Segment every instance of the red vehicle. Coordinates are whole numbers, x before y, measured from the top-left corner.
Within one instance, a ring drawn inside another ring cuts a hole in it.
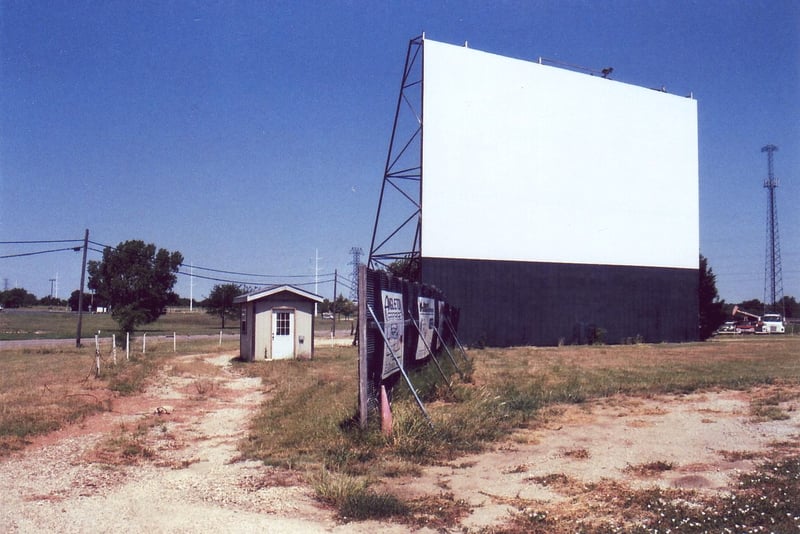
[[[745,321],[737,323],[737,328],[741,334],[752,334],[756,333],[756,329],[758,328],[758,325],[748,321]]]
[[[742,334],[751,334],[758,333],[762,331],[763,324],[760,316],[741,310],[738,305],[733,307],[732,314],[734,317],[738,314],[745,317],[743,320],[737,323],[737,327]]]

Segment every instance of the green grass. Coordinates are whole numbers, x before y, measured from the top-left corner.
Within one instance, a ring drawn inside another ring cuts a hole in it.
[[[92,374],[92,353],[85,351],[52,349],[4,351],[0,354],[1,371],[0,376],[0,456],[23,447],[31,437],[52,431],[72,422],[78,421],[90,414],[109,409],[108,394],[89,378]]]
[[[543,408],[557,403],[576,403],[616,394],[648,395],[689,392],[713,388],[743,389],[757,385],[800,381],[800,337],[773,337],[678,345],[640,345],[605,347],[585,347],[489,349],[469,352],[475,363],[473,383],[458,382],[450,394],[442,384],[430,388],[428,378],[417,380],[435,427],[430,429],[402,385],[395,391],[393,435],[387,440],[373,431],[363,432],[346,423],[356,410],[356,349],[344,348],[318,350],[314,361],[283,361],[248,368],[272,388],[273,398],[258,413],[242,452],[274,465],[293,466],[324,463],[354,474],[364,472],[364,464],[384,458],[430,462],[464,452],[478,451],[487,443],[535,420]]]
[[[41,308],[19,310],[5,310],[0,313],[0,340],[41,339],[75,339],[77,332],[78,313],[62,311],[54,311]],[[174,332],[183,335],[219,334],[221,323],[219,318],[200,311],[189,313],[167,313],[153,323],[140,326],[137,330],[136,335],[146,332],[155,335],[170,335]],[[104,336],[109,336],[120,329],[110,314],[93,314],[83,313],[81,335],[83,344],[91,342],[98,331]],[[225,333],[238,333],[239,324],[235,321],[226,320]]]
[[[342,431],[340,424],[351,416],[355,407],[354,393],[357,391],[355,349],[348,347],[316,348],[314,360],[277,360],[264,365],[244,365],[247,371],[262,378],[272,399],[260,408],[253,421],[249,438],[242,446],[244,454],[272,465],[295,467],[324,462],[327,456],[344,459],[335,463],[355,461],[359,458],[359,446],[352,447],[348,434]]]
[[[393,405],[394,430],[390,437],[383,436],[376,421],[364,431],[352,422],[357,400],[357,357],[355,348],[318,349],[313,361],[276,361],[266,365],[249,365],[245,369],[263,379],[271,398],[259,410],[250,427],[249,436],[241,445],[242,456],[259,460],[268,464],[313,472],[323,467],[331,477],[354,477],[364,488],[348,490],[355,494],[365,491],[372,479],[413,473],[414,465],[436,463],[476,451],[522,427],[537,424],[545,408],[562,403],[578,403],[616,394],[641,395],[676,394],[719,388],[744,389],[763,384],[800,383],[800,338],[796,336],[771,336],[687,344],[490,349],[469,351],[473,362],[466,382],[457,380],[451,393],[443,383],[436,384],[431,372],[414,378],[434,423],[431,429],[402,384],[396,388]],[[768,399],[761,404],[769,407],[773,401]],[[336,499],[339,507],[344,499]]]
[[[147,444],[147,435],[154,423],[139,422],[132,429],[123,424],[105,441],[96,453],[96,460],[103,463],[112,464],[121,463],[132,464],[153,458],[156,453]]]
[[[334,505],[343,519],[391,517],[413,522],[413,517],[428,514],[431,504],[405,503],[389,493],[373,490],[375,481],[385,477],[413,476],[421,465],[450,460],[468,452],[477,452],[519,428],[538,424],[549,406],[566,403],[580,403],[615,394],[652,396],[723,388],[744,389],[772,383],[770,395],[752,401],[752,417],[768,420],[783,419],[785,402],[794,399],[790,390],[779,386],[800,384],[800,336],[753,336],[721,339],[705,343],[681,344],[492,349],[472,350],[463,381],[450,369],[455,381],[452,390],[444,384],[433,366],[412,378],[432,418],[433,428],[425,421],[402,382],[394,392],[392,436],[383,436],[375,419],[364,431],[354,423],[357,403],[357,352],[355,347],[317,347],[314,360],[280,360],[267,363],[236,363],[239,369],[262,379],[268,399],[253,416],[247,437],[240,445],[242,456],[306,473],[321,501]],[[141,354],[140,339],[132,350],[132,362],[124,362],[124,350],[117,351],[118,366],[110,365],[110,342],[105,340],[101,348],[103,361],[100,379],[94,379],[94,343],[82,348],[2,350],[0,358],[0,455],[23,446],[30,438],[108,408],[111,395],[140,392],[157,367],[170,361],[172,353],[171,331],[181,332],[180,324],[197,333],[216,320],[203,314],[204,323],[189,325],[195,316],[167,317],[149,333],[146,356]],[[221,350],[214,338],[178,342],[179,354],[238,350],[238,339],[225,341]],[[136,433],[121,434],[120,451],[135,454]],[[552,528],[549,517],[533,513],[519,518]],[[649,496],[631,492],[630,500],[645,502]],[[452,514],[463,514],[462,508],[451,502]]]
[[[117,364],[106,362],[101,367],[101,378],[105,378],[108,389],[124,396],[132,395],[143,392],[149,379],[153,377],[167,354],[154,351],[149,354],[138,355],[131,361],[119,359]]]
[[[132,394],[142,391],[157,369],[175,355],[171,339],[149,341],[147,353],[133,352],[130,361],[126,361],[124,351],[118,350],[116,366],[111,359],[110,342],[105,341],[101,351],[101,376],[96,377],[94,344],[80,348],[72,347],[7,349],[0,351],[0,457],[23,448],[35,437],[77,422],[95,413],[110,410],[112,396]],[[235,353],[238,349],[238,339],[224,341],[221,347],[214,338],[190,341],[180,341],[177,354],[228,352]]]
[[[318,476],[314,477],[312,484],[319,500],[336,508],[341,519],[346,521],[353,520],[382,519],[394,516],[406,516],[409,512],[409,506],[393,495],[388,493],[380,493],[369,489],[365,479],[328,471],[323,469]]]

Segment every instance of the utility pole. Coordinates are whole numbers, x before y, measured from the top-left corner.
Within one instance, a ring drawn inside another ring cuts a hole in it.
[[[319,281],[319,262],[320,258],[318,253],[318,249],[315,249],[315,289],[314,294],[319,295],[318,285]],[[314,308],[314,315],[316,316],[318,313],[318,306],[315,301]]]
[[[336,303],[337,295],[336,297],[337,287],[338,271],[339,270],[335,269],[334,276],[334,292],[332,304],[332,315],[333,319],[332,328],[332,337],[335,338],[336,328]]]
[[[78,319],[77,323],[76,346],[77,348],[81,348],[82,313],[83,315],[83,296],[85,279],[89,232],[89,229],[85,229],[85,234],[83,247],[82,264],[80,280],[80,284],[78,302]]]
[[[191,262],[190,265],[190,312],[194,311],[193,310],[193,288],[194,284],[193,277],[193,262]]]
[[[779,237],[776,199],[775,190],[778,186],[778,182],[774,175],[773,160],[773,154],[778,150],[777,146],[769,144],[761,148],[761,153],[767,152],[768,162],[768,175],[763,186],[768,190],[766,255],[765,268],[765,297],[764,301],[765,313],[770,306],[771,311],[783,313],[783,299],[782,272]]]

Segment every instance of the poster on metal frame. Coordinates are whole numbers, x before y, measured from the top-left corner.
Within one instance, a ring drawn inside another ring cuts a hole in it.
[[[436,300],[432,298],[419,296],[417,300],[419,333],[419,340],[417,344],[416,356],[416,360],[424,360],[429,354],[428,348],[432,349],[436,310]]]
[[[400,293],[382,290],[381,295],[383,306],[384,327],[386,337],[388,342],[384,347],[382,371],[382,378],[385,379],[400,370],[394,357],[397,357],[402,363],[403,353],[404,322],[403,303],[403,295]]]

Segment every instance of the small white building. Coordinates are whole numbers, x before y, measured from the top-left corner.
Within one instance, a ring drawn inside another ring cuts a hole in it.
[[[240,358],[247,361],[298,358],[312,358],[314,349],[314,305],[323,301],[322,297],[290,285],[279,285],[265,288],[237,297],[233,302],[241,305],[240,340]]]

